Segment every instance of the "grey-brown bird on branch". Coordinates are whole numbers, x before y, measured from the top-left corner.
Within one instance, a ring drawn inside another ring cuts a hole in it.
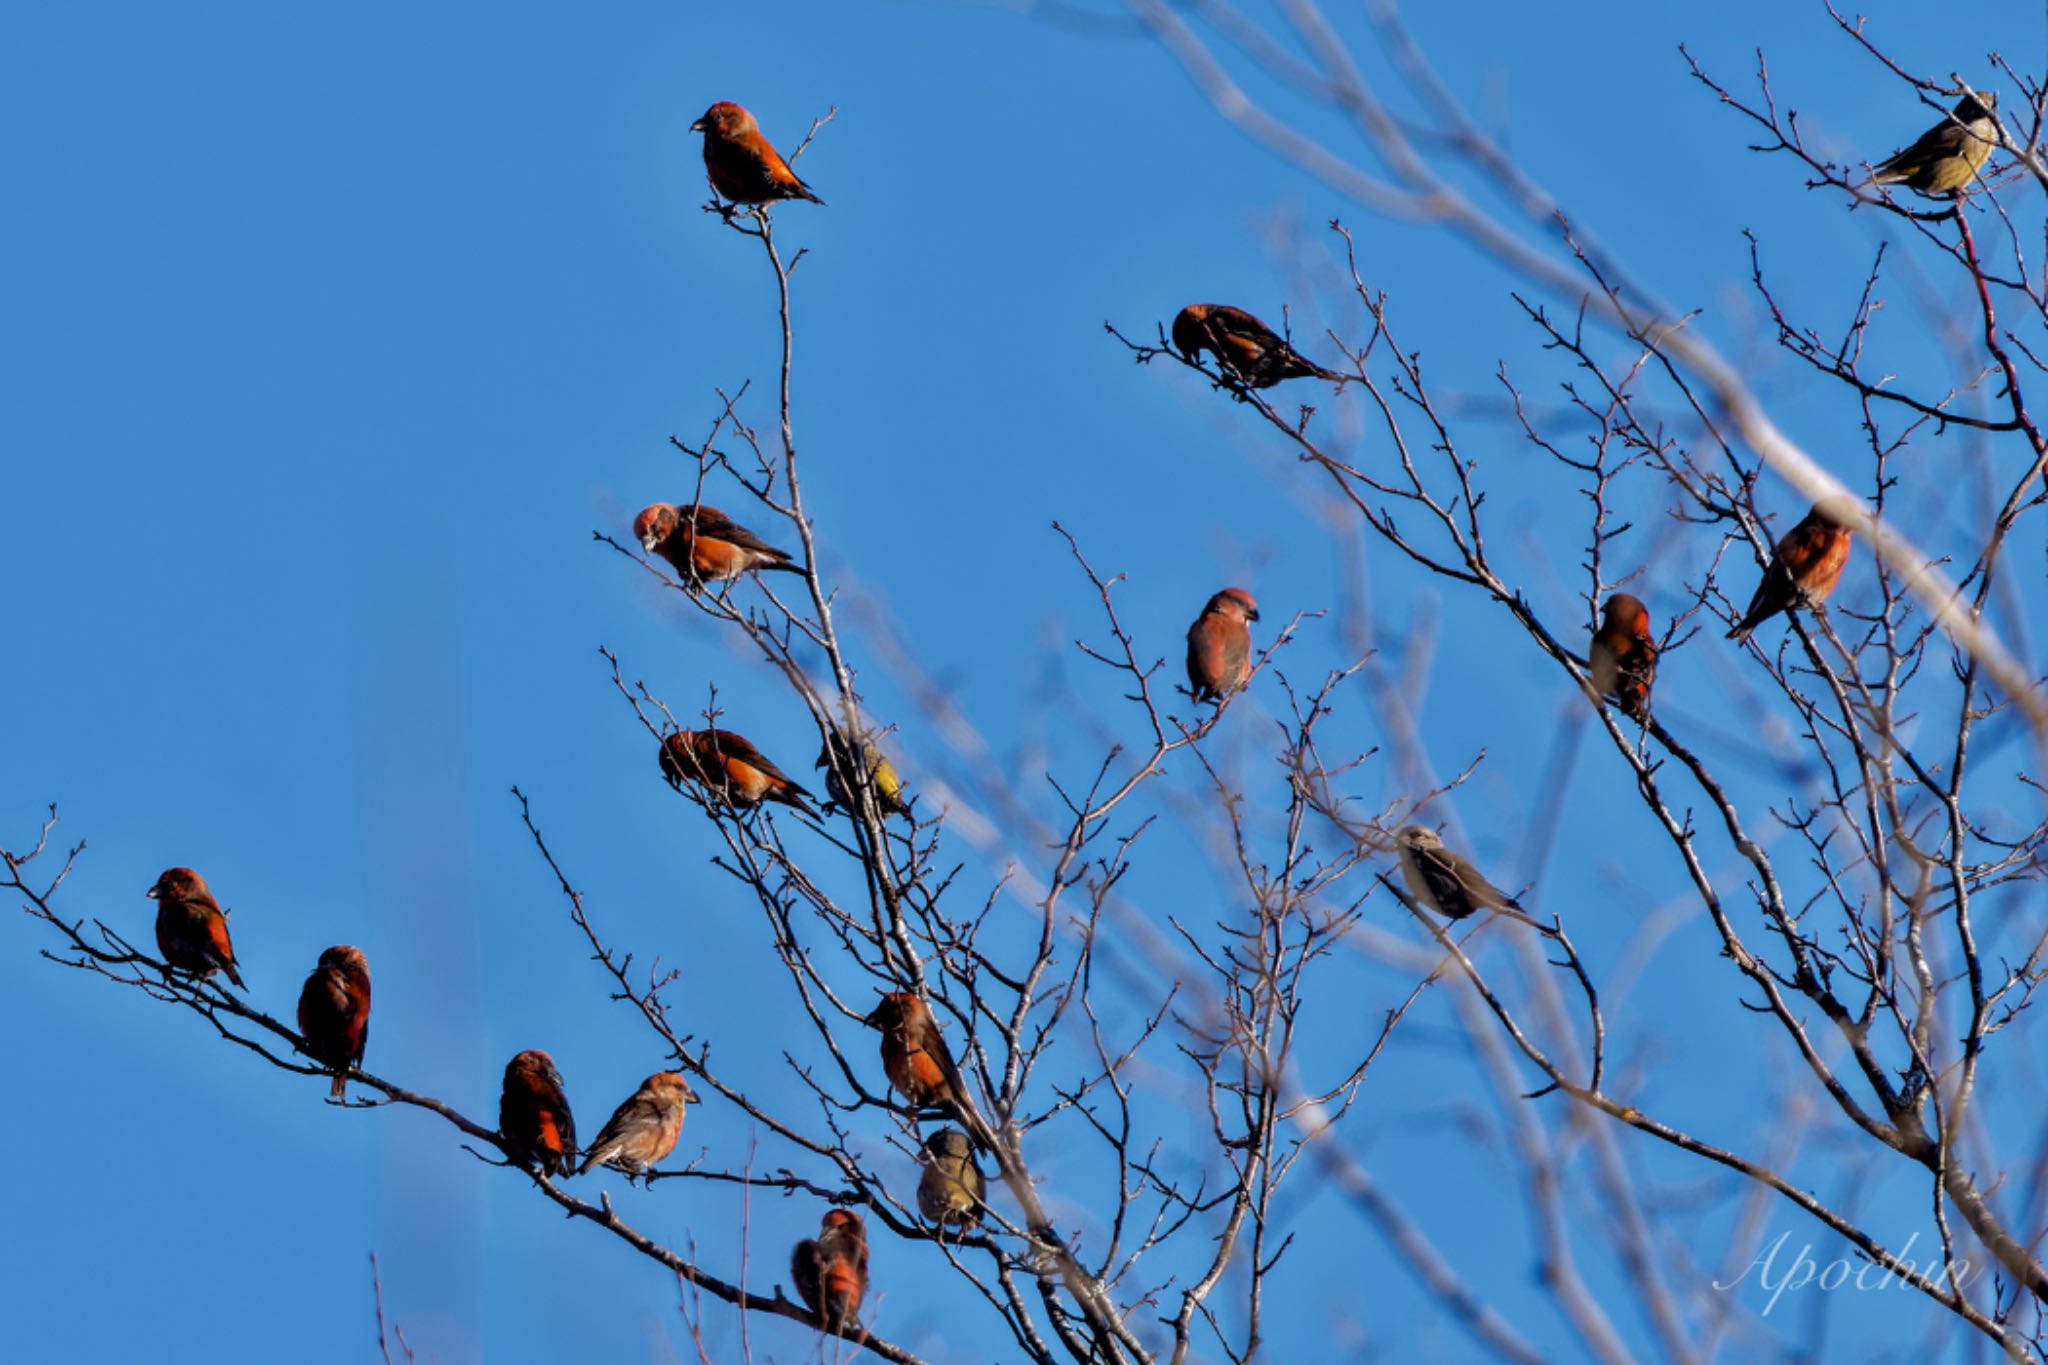
[[[948,1227],[965,1230],[980,1222],[986,1191],[986,1179],[974,1160],[973,1143],[961,1129],[946,1127],[932,1134],[924,1143],[922,1160],[926,1163],[916,1193],[919,1210],[927,1220],[943,1230]]]
[[[1602,624],[1594,635],[1589,652],[1589,669],[1596,692],[1613,698],[1623,713],[1639,722],[1648,721],[1649,701],[1657,664],[1658,648],[1651,631],[1647,609],[1639,599],[1627,593],[1615,593],[1606,601]]]
[[[243,987],[223,910],[199,873],[187,867],[174,867],[164,871],[145,896],[158,902],[155,927],[159,950],[168,965],[204,980],[219,970],[237,987]]]
[[[1847,499],[1814,505],[1806,516],[1776,544],[1774,553],[1742,619],[1727,633],[1727,638],[1740,641],[1772,616],[1800,607],[1817,608],[1831,595],[1843,572],[1851,551],[1852,533],[1843,518]]]
[[[1951,117],[1924,132],[1913,144],[1877,165],[1862,185],[1900,185],[1928,197],[1957,196],[1972,185],[1999,140],[1995,92],[1986,91],[1980,100],[1967,95],[1954,107]]]
[[[1248,387],[1262,389],[1296,377],[1316,377],[1341,384],[1349,378],[1308,361],[1287,341],[1252,314],[1234,306],[1215,304],[1190,304],[1175,317],[1170,333],[1173,346],[1191,361],[1201,349],[1211,352],[1226,375]]]
[[[1400,829],[1396,839],[1404,880],[1413,900],[1453,921],[1465,918],[1483,909],[1492,909],[1547,933],[1549,929],[1522,912],[1518,902],[1491,884],[1467,859],[1449,850],[1435,830],[1413,824]]]
[[[1221,701],[1247,686],[1251,664],[1251,647],[1248,623],[1260,620],[1255,600],[1247,590],[1231,586],[1213,595],[1187,632],[1187,671],[1195,701]]]

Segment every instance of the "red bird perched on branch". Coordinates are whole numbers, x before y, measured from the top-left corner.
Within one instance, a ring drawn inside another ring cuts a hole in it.
[[[684,778],[695,782],[736,810],[748,810],[765,801],[779,802],[815,816],[816,812],[807,802],[810,793],[792,780],[743,736],[719,728],[697,731],[681,730],[667,736],[660,745],[659,758],[662,774],[679,791]]]
[[[1246,687],[1250,672],[1250,637],[1247,623],[1260,619],[1252,594],[1241,588],[1231,587],[1214,594],[1187,632],[1187,670],[1195,700],[1219,702]]]
[[[365,1051],[371,1003],[370,979],[365,954],[350,945],[336,945],[324,951],[302,989],[297,1015],[305,1053],[335,1073],[329,1096],[338,1100],[345,1096],[346,1072],[360,1063]]]
[[[1648,721],[1649,698],[1656,671],[1658,648],[1652,635],[1647,609],[1639,599],[1627,593],[1615,593],[1606,601],[1602,624],[1594,635],[1588,657],[1594,689],[1601,695],[1613,697],[1624,714],[1640,722]]]
[[[234,985],[243,988],[224,913],[202,877],[191,868],[175,867],[165,870],[145,896],[159,902],[155,927],[159,950],[169,965],[203,979],[222,970]]]
[[[1801,606],[1816,608],[1828,598],[1842,575],[1851,551],[1852,533],[1845,521],[1849,499],[1837,499],[1829,506],[1817,503],[1801,521],[1776,544],[1774,555],[1741,621],[1726,634],[1729,639],[1742,640],[1772,616]]]
[[[648,552],[662,556],[686,582],[728,582],[749,571],[777,570],[802,573],[789,554],[772,546],[731,520],[718,509],[701,503],[683,507],[659,502],[644,508],[634,520],[634,536]]]
[[[988,1128],[973,1105],[964,1080],[941,1033],[940,1026],[925,1003],[913,993],[901,991],[885,994],[865,1021],[883,1032],[881,1055],[886,1078],[914,1110],[940,1108],[958,1119],[980,1147],[989,1148]]]
[[[736,203],[755,205],[796,198],[825,204],[796,173],[761,133],[753,115],[737,103],[723,100],[712,105],[689,129],[704,134],[703,153],[709,181],[716,193]]]
[[[1172,345],[1191,361],[1199,350],[1210,350],[1225,374],[1252,388],[1265,388],[1291,378],[1316,377],[1342,384],[1348,377],[1313,364],[1297,352],[1290,343],[1249,312],[1229,305],[1193,304],[1181,309],[1171,326]]]
[[[864,1223],[858,1214],[846,1209],[833,1209],[824,1216],[817,1239],[800,1241],[792,1252],[791,1273],[798,1295],[819,1321],[829,1328],[854,1328],[868,1281],[868,1252]]]
[[[587,1172],[595,1165],[609,1164],[630,1174],[642,1174],[673,1151],[684,1123],[687,1105],[699,1099],[682,1075],[676,1072],[662,1072],[649,1076],[632,1096],[619,1106],[587,1150],[577,1173]]]
[[[511,1159],[552,1175],[570,1175],[577,1150],[573,1117],[559,1075],[547,1051],[529,1050],[518,1053],[505,1067],[500,1106],[500,1135]]]

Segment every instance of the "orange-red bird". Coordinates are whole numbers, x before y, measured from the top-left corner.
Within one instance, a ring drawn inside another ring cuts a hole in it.
[[[1639,599],[1627,593],[1615,593],[1605,602],[1603,622],[1593,637],[1588,657],[1594,688],[1600,695],[1613,697],[1624,714],[1640,722],[1648,721],[1650,694],[1656,671],[1658,647],[1652,635],[1647,609]]]
[[[574,1123],[561,1079],[547,1051],[526,1049],[515,1056],[505,1067],[500,1108],[500,1135],[512,1160],[537,1168],[544,1174],[564,1176],[570,1175],[577,1150]]]
[[[159,901],[155,928],[160,953],[169,965],[203,979],[222,970],[235,986],[243,987],[226,922],[226,916],[202,877],[191,868],[175,867],[165,870],[145,896]]]
[[[886,1078],[914,1109],[940,1108],[958,1119],[980,1147],[988,1148],[987,1127],[969,1097],[965,1081],[942,1036],[938,1022],[924,1002],[913,993],[900,991],[885,994],[865,1021],[883,1032],[881,1055]]]
[[[1728,639],[1741,640],[1772,616],[1801,606],[1815,608],[1827,599],[1838,582],[1850,555],[1852,535],[1839,506],[1831,511],[1816,503],[1805,517],[1776,544],[1775,553],[1741,621],[1726,634]]]
[[[695,782],[736,810],[747,810],[766,800],[788,805],[812,815],[817,814],[806,800],[810,794],[791,779],[744,737],[719,728],[697,731],[681,730],[667,736],[660,745],[659,758],[662,774],[679,791],[684,778]]]
[[[673,1152],[683,1126],[687,1105],[699,1099],[680,1072],[661,1072],[647,1077],[638,1090],[618,1107],[588,1149],[577,1173],[586,1172],[596,1165],[609,1164],[630,1174],[641,1174]]]
[[[704,134],[703,153],[709,181],[715,192],[732,202],[752,205],[799,198],[823,205],[824,201],[801,179],[762,134],[753,115],[737,103],[722,101],[713,104],[689,129]]]
[[[824,1216],[817,1239],[800,1241],[792,1252],[791,1275],[800,1298],[827,1328],[855,1327],[868,1279],[868,1251],[863,1220],[851,1210],[833,1209]]]
[[[1247,623],[1260,619],[1255,601],[1248,591],[1232,586],[1213,595],[1187,632],[1187,671],[1196,701],[1220,701],[1247,686],[1250,670],[1250,637]]]
[[[1172,345],[1191,361],[1199,350],[1210,350],[1225,374],[1252,388],[1265,388],[1291,378],[1314,376],[1342,384],[1348,377],[1323,368],[1302,357],[1291,344],[1247,311],[1229,305],[1192,304],[1180,310],[1171,327]]]
[[[334,1072],[330,1098],[344,1098],[347,1070],[361,1063],[366,1044],[371,1004],[370,979],[365,954],[350,945],[336,945],[324,951],[302,989],[297,1016],[305,1053]]]
[[[803,573],[788,553],[771,546],[712,506],[701,504],[682,506],[656,502],[643,509],[634,520],[634,535],[648,552],[661,555],[687,581],[730,582],[746,572],[773,570]]]

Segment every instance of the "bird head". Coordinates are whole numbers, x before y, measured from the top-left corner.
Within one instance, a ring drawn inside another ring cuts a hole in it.
[[[923,1149],[929,1158],[958,1162],[969,1158],[972,1151],[970,1140],[965,1133],[956,1128],[947,1127],[939,1130],[926,1139]]]
[[[1859,517],[1867,515],[1867,510],[1861,500],[1850,494],[1838,494],[1823,499],[1812,506],[1809,516],[1822,524],[1839,529],[1853,529]]]
[[[873,1011],[865,1018],[864,1022],[885,1032],[901,1030],[911,1026],[928,1013],[925,1006],[913,993],[898,991],[884,994]]]
[[[1238,587],[1229,587],[1215,594],[1208,602],[1205,611],[1218,613],[1252,622],[1258,621],[1260,617],[1255,600],[1249,591]]]
[[[367,959],[359,949],[349,945],[334,945],[324,951],[318,960],[317,969],[331,969],[349,975],[367,978]]]
[[[863,1240],[865,1235],[864,1226],[859,1215],[851,1210],[836,1208],[826,1212],[821,1222],[821,1236],[835,1231]]]
[[[654,503],[645,508],[636,516],[633,526],[634,536],[648,553],[653,553],[675,530],[679,521],[677,509],[668,503]]]
[[[545,1050],[529,1049],[516,1054],[508,1065],[508,1071],[517,1072],[544,1073],[552,1072],[554,1068],[551,1056]]]
[[[1182,309],[1175,317],[1170,333],[1173,346],[1185,356],[1192,359],[1196,351],[1207,343],[1206,324],[1210,306],[1202,304],[1192,304]]]
[[[738,136],[755,130],[757,126],[754,118],[745,108],[731,101],[720,101],[710,106],[700,118],[690,126],[690,131],[728,138]]]
[[[1960,122],[1967,124],[1978,120],[1995,117],[1998,99],[1996,92],[1987,90],[1976,96],[1965,95],[1953,110],[1953,117]]]
[[[675,1094],[686,1104],[699,1102],[699,1097],[689,1084],[684,1076],[678,1072],[669,1071],[653,1074],[645,1083],[645,1088],[668,1091]]]
[[[153,886],[146,893],[146,898],[167,901],[181,901],[209,894],[206,882],[196,871],[187,867],[173,867],[164,871]]]
[[[1439,850],[1444,847],[1442,839],[1434,830],[1424,826],[1411,824],[1401,829],[1396,837],[1396,842],[1402,849],[1413,852]]]
[[[1609,597],[1604,608],[1604,623],[1610,628],[1617,628],[1647,633],[1648,615],[1645,605],[1635,596],[1625,593],[1615,593]]]

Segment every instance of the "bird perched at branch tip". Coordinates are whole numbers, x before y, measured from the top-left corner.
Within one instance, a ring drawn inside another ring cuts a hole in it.
[[[1878,164],[1860,185],[1900,185],[1928,197],[1957,196],[1974,182],[1999,140],[1996,93],[1987,91],[1981,98],[1965,95],[1944,121],[1927,130],[1914,143]]]
[[[329,1098],[345,1099],[347,1070],[360,1065],[365,1052],[371,1004],[370,978],[365,954],[351,945],[335,945],[324,951],[303,986],[296,1013],[305,1053],[333,1072]]]
[[[715,193],[738,204],[759,205],[790,199],[804,199],[824,206],[824,201],[816,195],[761,133],[756,119],[747,109],[730,101],[718,101],[690,126],[690,131],[703,133],[703,155],[709,181]]]
[[[500,1135],[512,1160],[536,1168],[544,1174],[566,1176],[572,1173],[577,1150],[574,1121],[559,1073],[547,1052],[537,1049],[518,1052],[505,1067],[501,1094]]]
[[[659,758],[662,775],[679,791],[685,778],[694,782],[735,810],[750,810],[765,801],[777,802],[815,816],[816,812],[807,802],[810,793],[792,780],[743,736],[720,728],[695,731],[683,730],[670,734],[660,743]]]
[[[674,1150],[684,1123],[687,1105],[699,1099],[682,1074],[666,1070],[649,1076],[632,1096],[620,1104],[587,1149],[576,1173],[581,1174],[598,1165],[610,1165],[630,1175],[642,1175]]]
[[[799,1297],[825,1327],[842,1330],[858,1328],[858,1313],[868,1282],[868,1250],[863,1220],[854,1211],[834,1208],[824,1215],[817,1239],[800,1241],[792,1251],[791,1276]]]
[[[244,988],[227,925],[227,916],[200,875],[189,867],[175,867],[165,870],[145,896],[158,901],[155,929],[159,950],[168,965],[204,979],[220,970],[237,988]]]
[[[1589,668],[1594,688],[1601,696],[1613,697],[1624,714],[1640,722],[1648,721],[1649,701],[1657,665],[1658,647],[1651,631],[1647,609],[1639,599],[1628,593],[1614,593],[1605,604],[1602,624],[1593,636],[1589,657]]]
[[[1214,593],[1187,632],[1187,671],[1195,701],[1221,701],[1242,689],[1248,684],[1251,662],[1248,623],[1260,620],[1256,602],[1244,588],[1232,587]]]
[[[1804,518],[1776,544],[1773,555],[1742,619],[1726,633],[1729,639],[1743,641],[1758,626],[1776,614],[1800,607],[1817,608],[1831,595],[1848,562],[1853,536],[1846,519],[1854,499],[1838,498],[1815,504]]]
[[[1251,388],[1262,389],[1296,377],[1315,377],[1342,384],[1350,378],[1309,362],[1287,341],[1252,314],[1234,306],[1215,304],[1190,304],[1176,315],[1170,333],[1173,346],[1191,361],[1201,349],[1211,352],[1226,375]]]
[[[683,506],[655,502],[642,510],[635,518],[633,534],[645,550],[666,560],[686,582],[727,583],[750,571],[783,571],[801,574],[803,570],[788,553],[770,545],[714,507],[702,503]]]

